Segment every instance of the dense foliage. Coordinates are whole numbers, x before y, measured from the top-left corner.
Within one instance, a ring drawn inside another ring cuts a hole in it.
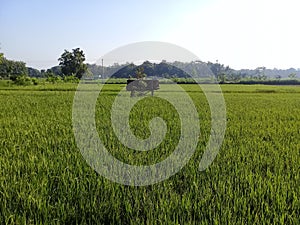
[[[163,61],[159,63],[153,63],[146,61],[142,64],[138,66],[132,63],[120,64],[115,63],[114,65],[102,68],[102,66],[94,64],[88,64],[88,67],[96,78],[98,74],[102,74],[102,69],[106,76],[111,76],[115,78],[126,78],[134,76],[136,70],[142,67],[147,75],[148,76],[153,76],[165,78],[179,78],[200,77],[205,78],[212,77],[221,83],[230,82],[237,82],[245,80],[261,81],[270,80],[292,79],[296,79],[300,77],[300,71],[292,68],[285,70],[275,69],[268,69],[264,67],[258,67],[255,69],[250,70],[250,69],[235,70],[218,62],[214,63],[210,62],[195,61],[189,62],[180,62],[178,61],[172,62]]]
[[[16,79],[17,76],[22,75],[27,75],[28,73],[28,71],[24,62],[18,61],[9,60],[2,56],[0,63],[0,77],[5,78],[9,78]]]
[[[87,67],[85,63],[84,64],[85,59],[85,55],[81,49],[79,48],[75,48],[77,49],[73,49],[72,52],[70,52],[66,50],[64,52],[58,60],[59,60],[59,65],[61,66],[61,70],[64,76],[71,76],[71,75],[75,76],[80,79],[85,73],[87,71]]]

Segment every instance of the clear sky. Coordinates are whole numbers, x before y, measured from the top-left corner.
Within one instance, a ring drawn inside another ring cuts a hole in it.
[[[300,0],[157,0],[146,1],[140,0],[88,0],[84,1],[68,0],[0,0],[0,36],[1,50],[7,58],[26,62],[30,66],[40,69],[47,68],[58,64],[57,60],[65,49],[70,50],[76,47],[82,48],[86,55],[87,61],[91,63],[95,62],[103,55],[115,48],[135,42],[144,41],[162,41],[176,44],[189,50],[194,53],[203,61],[218,61],[235,69],[246,68],[252,69],[261,66],[286,69],[291,67],[300,68],[300,31],[299,27],[300,17]]]

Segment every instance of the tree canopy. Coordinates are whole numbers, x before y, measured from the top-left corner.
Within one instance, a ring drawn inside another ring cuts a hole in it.
[[[84,63],[85,59],[85,55],[81,49],[79,48],[75,48],[77,49],[72,49],[72,52],[70,52],[66,50],[64,52],[58,60],[59,60],[59,65],[61,66],[61,70],[63,74],[63,75],[68,76],[73,75],[80,79],[87,70],[87,65]]]
[[[0,76],[3,77],[9,77],[13,79],[16,77],[20,75],[27,75],[28,73],[28,71],[25,63],[21,61],[15,61],[6,59],[2,53],[0,55]]]
[[[4,54],[2,53],[0,53],[0,62],[1,64],[4,57]]]

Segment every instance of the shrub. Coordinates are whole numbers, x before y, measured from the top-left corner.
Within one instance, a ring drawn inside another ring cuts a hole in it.
[[[47,77],[46,81],[52,83],[56,83],[61,81],[61,78],[59,76],[51,75]]]
[[[33,83],[32,79],[29,77],[25,75],[22,75],[18,76],[13,80],[15,84],[20,85],[32,85]]]
[[[65,82],[74,83],[78,83],[79,82],[79,78],[75,77],[77,76],[72,75],[70,76],[64,76],[63,81]]]
[[[33,85],[38,85],[38,83],[39,83],[37,78],[31,78]]]

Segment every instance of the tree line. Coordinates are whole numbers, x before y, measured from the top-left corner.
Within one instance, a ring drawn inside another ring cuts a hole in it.
[[[83,75],[88,73],[89,71],[86,64],[84,63],[85,59],[85,54],[80,48],[76,48],[71,51],[65,50],[64,52],[58,60],[60,65],[47,70],[38,70],[30,67],[26,67],[26,62],[10,60],[5,57],[3,53],[0,53],[0,79],[9,79],[18,84],[37,84],[37,77],[45,77],[49,81],[54,83],[56,81],[61,78],[65,81],[78,81]]]
[[[77,81],[83,77],[96,78],[103,77],[104,74],[116,78],[129,78],[139,67],[143,67],[144,72],[148,76],[156,76],[166,78],[189,78],[189,76],[195,77],[203,75],[203,74],[215,77],[220,83],[233,82],[238,82],[247,80],[260,81],[265,81],[271,78],[274,80],[279,80],[283,78],[295,79],[300,76],[300,71],[293,68],[287,70],[271,69],[267,69],[264,67],[258,67],[253,70],[246,69],[240,70],[235,70],[218,62],[203,62],[198,60],[191,62],[181,62],[177,61],[173,62],[166,62],[164,59],[161,63],[157,64],[146,61],[140,66],[137,66],[132,63],[121,64],[116,63],[110,66],[103,67],[99,65],[85,63],[86,58],[84,52],[80,48],[76,48],[69,51],[66,49],[58,59],[58,65],[46,70],[39,70],[26,66],[25,62],[6,59],[3,53],[0,53],[0,79],[10,79],[15,82],[19,80],[28,80],[33,77],[37,78],[42,77],[46,78],[51,82],[61,79],[67,81]]]

